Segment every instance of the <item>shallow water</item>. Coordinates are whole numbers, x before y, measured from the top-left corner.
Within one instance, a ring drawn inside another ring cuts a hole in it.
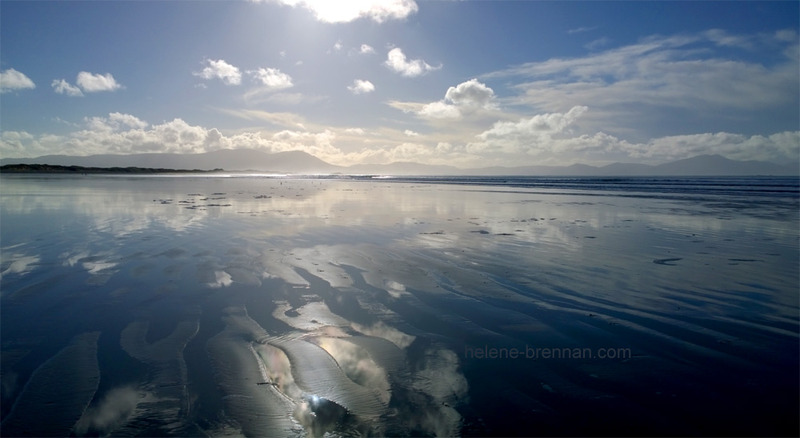
[[[36,435],[367,435],[798,435],[798,379],[799,199],[797,179],[429,179],[212,177],[4,176],[0,180],[0,389],[3,436]]]

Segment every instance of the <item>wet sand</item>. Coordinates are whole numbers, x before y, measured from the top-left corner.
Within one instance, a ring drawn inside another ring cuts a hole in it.
[[[2,436],[16,435],[35,422],[41,435],[96,434],[297,436],[346,435],[798,435],[798,336],[799,240],[797,198],[745,198],[709,193],[702,196],[651,193],[368,180],[189,177],[2,177],[0,193],[0,253]],[[42,411],[57,409],[66,413],[38,423]],[[60,388],[58,376],[85,376]]]

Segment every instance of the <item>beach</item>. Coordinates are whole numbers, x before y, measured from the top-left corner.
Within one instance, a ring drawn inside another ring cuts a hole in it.
[[[0,340],[3,437],[31,431],[41,435],[260,436],[385,435],[432,436],[797,435],[800,409],[798,293],[800,286],[800,198],[796,178],[682,179],[459,179],[236,175],[3,175],[0,180]]]

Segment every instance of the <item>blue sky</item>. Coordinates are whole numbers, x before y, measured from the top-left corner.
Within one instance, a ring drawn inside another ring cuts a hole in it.
[[[732,158],[783,162],[800,159],[800,51],[798,44],[799,2],[607,2],[366,0],[346,2],[304,0],[232,1],[79,1],[39,2],[4,0],[0,5],[0,157],[32,157],[51,154],[170,152],[193,153],[230,148],[255,148],[267,151],[304,150],[334,164],[379,163],[406,161],[467,166],[634,162],[657,163],[713,152]]]

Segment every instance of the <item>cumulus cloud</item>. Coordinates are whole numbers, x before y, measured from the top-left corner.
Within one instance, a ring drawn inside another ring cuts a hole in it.
[[[74,97],[79,97],[84,95],[84,93],[91,93],[107,91],[114,91],[123,87],[116,80],[111,73],[101,74],[95,74],[84,71],[78,73],[76,80],[76,85],[73,85],[64,79],[56,79],[52,81],[51,85],[55,92],[59,94],[64,94]]]
[[[103,74],[94,74],[84,71],[82,71],[77,75],[76,84],[85,92],[93,93],[91,92],[114,91],[123,87],[114,79],[113,75],[109,73]]]
[[[489,129],[476,136],[480,141],[467,144],[468,151],[479,154],[489,154],[493,153],[534,155],[543,158],[555,153],[564,153],[590,143],[589,137],[572,135],[566,130],[569,126],[575,123],[578,118],[589,109],[584,106],[575,106],[565,113],[554,113],[538,114],[529,118],[523,118],[515,122],[497,122]]]
[[[374,48],[366,44],[362,44],[360,47],[359,52],[361,54],[371,54],[375,53],[375,52]]]
[[[369,93],[375,90],[374,85],[370,81],[366,80],[358,79],[354,80],[352,85],[347,87],[353,94],[362,94]]]
[[[449,104],[444,101],[437,101],[424,105],[418,112],[418,114],[424,117],[438,119],[452,119],[461,117],[461,113],[457,106]]]
[[[86,118],[85,121],[88,127],[93,130],[106,131],[116,131],[125,128],[143,129],[147,127],[148,123],[132,115],[116,112],[112,112],[107,118],[103,117],[96,117]]]
[[[241,73],[238,67],[232,65],[221,59],[219,60],[206,59],[203,63],[207,66],[202,71],[198,72],[193,72],[193,75],[206,79],[220,79],[227,85],[239,85],[241,82]]]
[[[27,89],[31,89],[35,88],[34,82],[24,74],[12,68],[11,68],[4,71],[0,72],[0,93],[4,93],[16,90]]]
[[[83,96],[82,90],[76,86],[72,85],[63,79],[58,79],[52,81],[51,85],[56,93],[61,94],[65,94],[69,96],[76,97]]]
[[[454,87],[449,87],[444,98],[456,105],[465,106],[488,107],[494,97],[494,93],[492,89],[475,79],[471,79]]]
[[[441,69],[441,65],[435,67],[430,65],[421,59],[417,59],[409,60],[400,48],[394,48],[388,52],[387,59],[384,64],[393,71],[407,77],[415,77],[423,75],[430,71]]]
[[[503,138],[525,139],[533,137],[540,137],[545,136],[549,137],[561,132],[581,116],[588,108],[584,106],[577,106],[572,108],[566,113],[555,113],[536,115],[530,118],[521,120],[517,122],[496,122],[493,127],[479,135],[480,139]]]
[[[479,109],[491,109],[495,108],[494,101],[494,91],[484,84],[473,78],[454,87],[449,87],[443,100],[430,103],[423,106],[417,113],[423,117],[443,119],[450,118],[458,118],[467,113],[473,112]]]
[[[258,2],[264,1],[296,7],[300,6],[310,10],[319,21],[333,23],[349,22],[361,18],[367,18],[379,23],[394,19],[403,19],[419,10],[415,0],[367,0],[340,2],[325,0],[252,0]]]
[[[293,86],[292,79],[288,74],[282,72],[276,68],[258,68],[260,69],[246,72],[249,74],[255,79],[265,86],[270,90],[279,90],[289,88]]]

